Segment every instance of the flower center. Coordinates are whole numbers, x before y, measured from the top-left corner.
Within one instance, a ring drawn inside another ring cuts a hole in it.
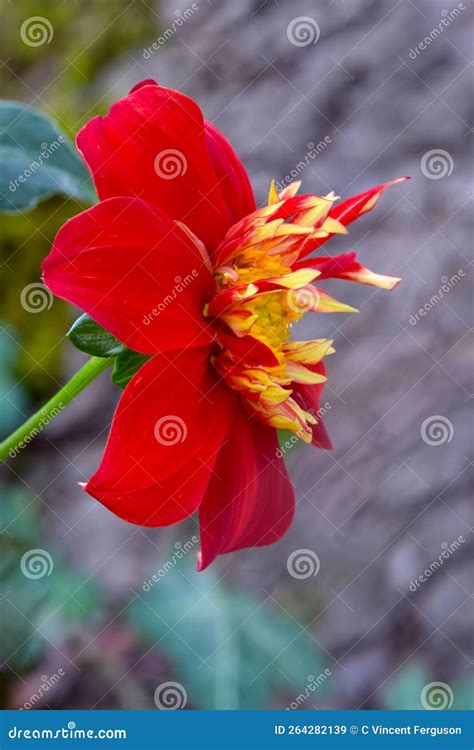
[[[298,223],[301,212],[286,222],[284,218],[271,218],[281,204],[260,209],[231,229],[217,252],[217,259],[223,261],[214,272],[220,291],[208,307],[208,313],[219,318],[223,330],[216,335],[222,351],[213,359],[214,366],[230,387],[239,392],[245,408],[254,416],[272,427],[289,429],[308,443],[312,438],[312,426],[317,420],[313,414],[303,409],[298,402],[298,386],[323,383],[326,378],[310,367],[331,351],[331,341],[290,342],[291,326],[301,319],[312,305],[300,304],[298,295],[302,292],[312,294],[308,283],[319,274],[312,269],[303,269],[293,272],[291,266],[298,256],[302,242],[315,232],[314,226],[308,227]],[[316,209],[304,199],[304,211]],[[318,211],[322,199],[317,199]]]

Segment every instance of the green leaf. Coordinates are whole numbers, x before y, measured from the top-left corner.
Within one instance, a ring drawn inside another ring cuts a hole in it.
[[[107,358],[116,356],[127,350],[127,347],[115,337],[99,325],[87,314],[83,314],[80,318],[77,319],[67,334],[73,344],[81,351],[92,356]]]
[[[124,388],[139,369],[150,357],[128,349],[126,349],[117,356],[114,364],[114,368],[112,374],[112,381],[121,388]]]
[[[14,375],[14,368],[20,349],[16,332],[13,327],[0,321],[0,440],[7,435],[25,420],[25,413],[28,409],[28,400],[27,395],[22,385]]]
[[[0,591],[0,619],[1,627],[0,650],[0,663],[6,663],[14,669],[28,670],[45,649],[55,645],[60,651],[66,649],[65,644],[71,632],[77,632],[79,623],[84,622],[90,623],[94,618],[101,616],[101,598],[88,573],[77,570],[65,561],[62,550],[58,548],[53,540],[44,538],[41,532],[41,519],[38,505],[33,498],[18,490],[3,492],[0,507]],[[27,575],[24,571],[41,572],[42,566],[34,567],[31,562],[33,553],[45,561],[44,575],[37,577]]]
[[[196,575],[192,568],[192,552],[185,553],[183,546],[164,562],[155,583],[145,587],[127,610],[128,621],[147,643],[154,644],[171,658],[176,678],[187,691],[190,708],[211,709],[247,709],[268,707],[276,691],[288,699],[288,704],[304,691],[310,675],[317,676],[328,666],[304,629],[280,607],[260,600],[246,592],[222,586],[211,570]],[[309,692],[306,707],[311,708],[313,700],[317,700],[325,687],[321,685],[316,696]],[[184,562],[175,561],[179,554],[188,554]]]
[[[57,194],[75,198],[80,201],[91,203],[96,202],[96,196],[88,170],[71,143],[57,125],[41,112],[21,102],[3,101],[0,105],[0,210],[7,212],[22,211],[32,209],[40,201]]]

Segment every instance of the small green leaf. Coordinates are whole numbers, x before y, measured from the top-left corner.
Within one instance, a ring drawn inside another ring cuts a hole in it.
[[[128,350],[124,344],[94,321],[89,315],[83,314],[73,325],[67,334],[73,344],[81,351],[92,356],[107,358],[116,356]]]
[[[51,196],[59,194],[89,203],[96,202],[96,196],[88,170],[71,143],[57,125],[41,112],[21,102],[3,101],[0,105],[0,210],[7,212],[23,211],[34,208],[38,202]]]
[[[149,359],[149,355],[144,355],[128,349],[119,354],[115,360],[114,367],[112,374],[112,381],[121,388],[125,388],[131,379],[144,363]]]

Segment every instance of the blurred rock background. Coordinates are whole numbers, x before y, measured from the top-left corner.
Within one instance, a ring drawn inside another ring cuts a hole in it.
[[[282,185],[293,171],[307,192],[347,196],[403,174],[413,179],[389,189],[377,208],[330,248],[358,251],[361,261],[375,270],[404,277],[394,293],[339,282],[327,285],[328,290],[361,310],[359,315],[306,317],[302,335],[334,337],[336,353],[329,361],[329,379],[323,402],[334,451],[317,452],[304,446],[288,450],[287,462],[297,488],[298,512],[289,534],[273,548],[242,552],[220,559],[211,571],[197,577],[192,565],[197,530],[193,522],[165,530],[142,530],[122,523],[76,487],[97,467],[118,393],[104,376],[47,428],[35,444],[1,468],[2,637],[0,678],[4,705],[67,708],[145,708],[160,704],[154,689],[169,681],[179,682],[187,694],[186,707],[418,708],[427,684],[440,681],[448,704],[462,709],[472,701],[472,478],[471,385],[472,365],[471,224],[468,201],[472,172],[469,67],[472,50],[472,2],[449,5],[437,0],[290,2],[211,0],[193,3],[120,1],[72,3],[0,2],[6,22],[0,30],[2,97],[24,100],[55,117],[70,134],[142,78],[153,77],[198,99],[206,115],[230,138],[249,171],[261,203],[273,178]],[[50,199],[29,214],[0,217],[1,429],[5,433],[83,361],[63,337],[75,313],[56,299],[52,308],[34,316],[18,304],[22,288],[39,279],[39,266],[60,223],[82,209],[74,200]],[[24,44],[18,32],[24,19],[39,13],[50,20],[55,34],[49,43],[34,48]],[[21,572],[21,556],[36,547],[51,555],[50,574],[33,581]],[[304,549],[316,575],[295,578],[286,566],[289,556]],[[159,571],[165,571],[158,584],[146,584]]]

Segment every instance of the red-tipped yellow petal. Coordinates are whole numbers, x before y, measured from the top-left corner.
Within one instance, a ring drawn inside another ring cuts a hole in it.
[[[377,287],[382,289],[391,290],[397,286],[401,280],[400,278],[389,275],[384,275],[376,273],[365,267],[357,263],[354,263],[352,269],[340,273],[339,278]]]
[[[317,339],[309,341],[295,341],[289,342],[283,347],[283,351],[287,359],[303,364],[315,364],[319,362],[326,356],[335,352],[335,350],[332,346],[333,340],[327,339]]]
[[[318,384],[326,382],[327,378],[323,375],[310,369],[299,363],[294,361],[288,360],[286,363],[285,373],[290,381],[297,383],[310,385],[313,384]]]

